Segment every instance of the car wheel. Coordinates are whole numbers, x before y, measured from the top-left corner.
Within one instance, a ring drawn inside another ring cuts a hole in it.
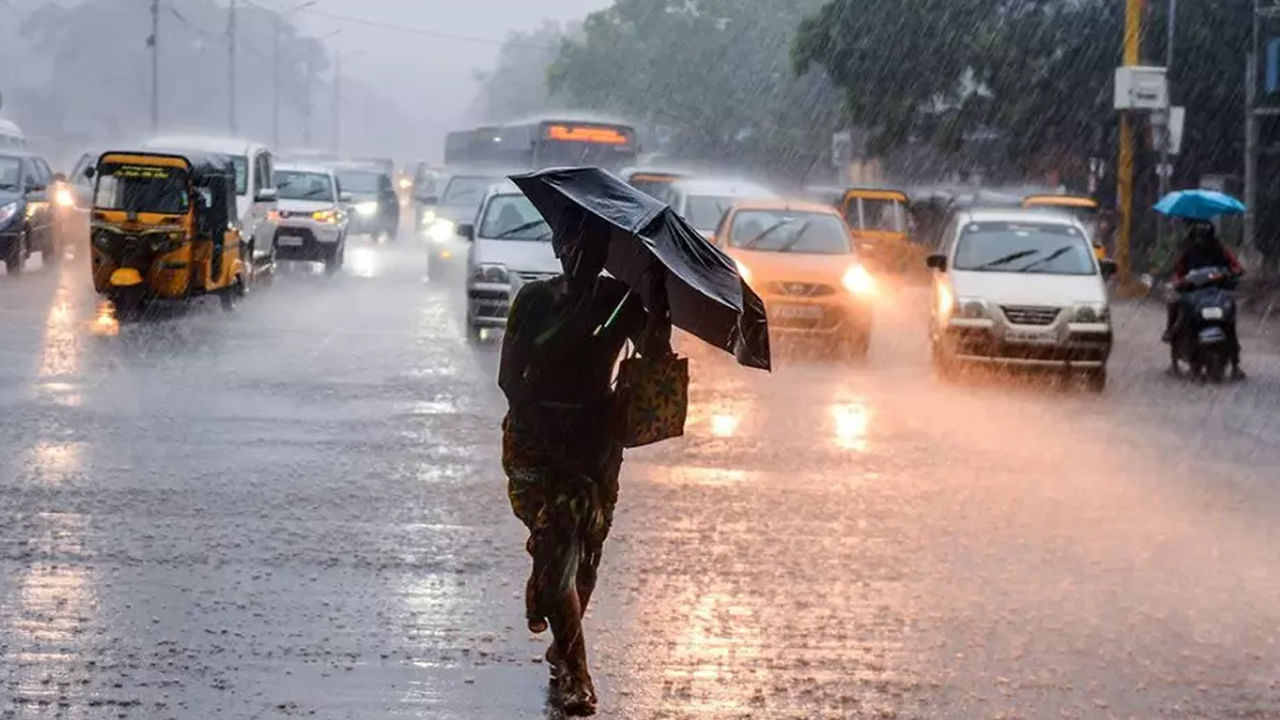
[[[1105,368],[1098,368],[1086,372],[1084,378],[1087,389],[1091,392],[1096,393],[1101,393],[1105,390],[1107,382],[1107,372]]]
[[[932,363],[935,374],[939,379],[947,381],[954,380],[956,375],[956,363],[955,359],[949,356],[948,352],[935,341],[933,344],[931,355]]]
[[[21,231],[13,245],[9,254],[5,259],[5,264],[6,270],[9,275],[16,275],[21,273],[24,268],[28,253],[28,235],[26,230]]]

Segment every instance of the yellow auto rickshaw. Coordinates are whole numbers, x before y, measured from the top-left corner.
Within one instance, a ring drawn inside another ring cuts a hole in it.
[[[107,151],[85,173],[95,181],[91,219],[91,266],[95,290],[113,303],[121,319],[136,318],[149,303],[160,300],[183,300],[215,293],[228,311],[246,289],[246,250],[237,222],[235,168],[229,156],[194,151]]]
[[[1099,234],[1101,209],[1097,201],[1086,196],[1042,194],[1026,196],[1021,203],[1023,208],[1051,208],[1060,209],[1074,215],[1084,224],[1090,235],[1095,254],[1099,260],[1106,259],[1106,249]]]
[[[899,190],[859,188],[845,190],[838,207],[862,253],[882,272],[924,274],[916,269],[921,268],[930,250],[911,240],[909,222],[910,201],[907,194]]]

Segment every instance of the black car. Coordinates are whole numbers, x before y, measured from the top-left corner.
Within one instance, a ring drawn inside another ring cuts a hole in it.
[[[400,217],[399,198],[395,190],[391,171],[373,164],[345,165],[340,164],[335,167],[341,193],[350,193],[352,200],[348,207],[349,233],[364,234],[376,239],[394,240],[398,232]]]
[[[0,253],[9,275],[20,273],[31,253],[39,251],[43,262],[47,267],[60,259],[55,230],[52,192],[55,178],[48,164],[41,157],[23,151],[3,150],[0,154]]]

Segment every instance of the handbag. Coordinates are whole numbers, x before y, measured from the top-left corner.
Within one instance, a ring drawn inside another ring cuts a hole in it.
[[[642,446],[683,435],[687,416],[689,372],[687,359],[671,354],[655,357],[640,356],[633,353],[619,363],[617,387],[621,417],[622,445],[629,448]]]

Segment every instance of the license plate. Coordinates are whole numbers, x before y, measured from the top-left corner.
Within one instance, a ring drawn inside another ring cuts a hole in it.
[[[1012,343],[1041,345],[1056,343],[1056,337],[1053,333],[1047,332],[1040,332],[1011,330],[1006,332],[1005,337],[1005,341]]]
[[[300,236],[286,235],[280,235],[278,238],[278,244],[282,246],[301,246],[304,242],[304,238]]]
[[[800,305],[782,305],[769,310],[769,313],[779,319],[806,320],[821,318],[823,310],[820,306]]]
[[[1216,307],[1206,307],[1201,310],[1201,315],[1203,319],[1210,320],[1221,320],[1224,316],[1224,312],[1222,308]]]

